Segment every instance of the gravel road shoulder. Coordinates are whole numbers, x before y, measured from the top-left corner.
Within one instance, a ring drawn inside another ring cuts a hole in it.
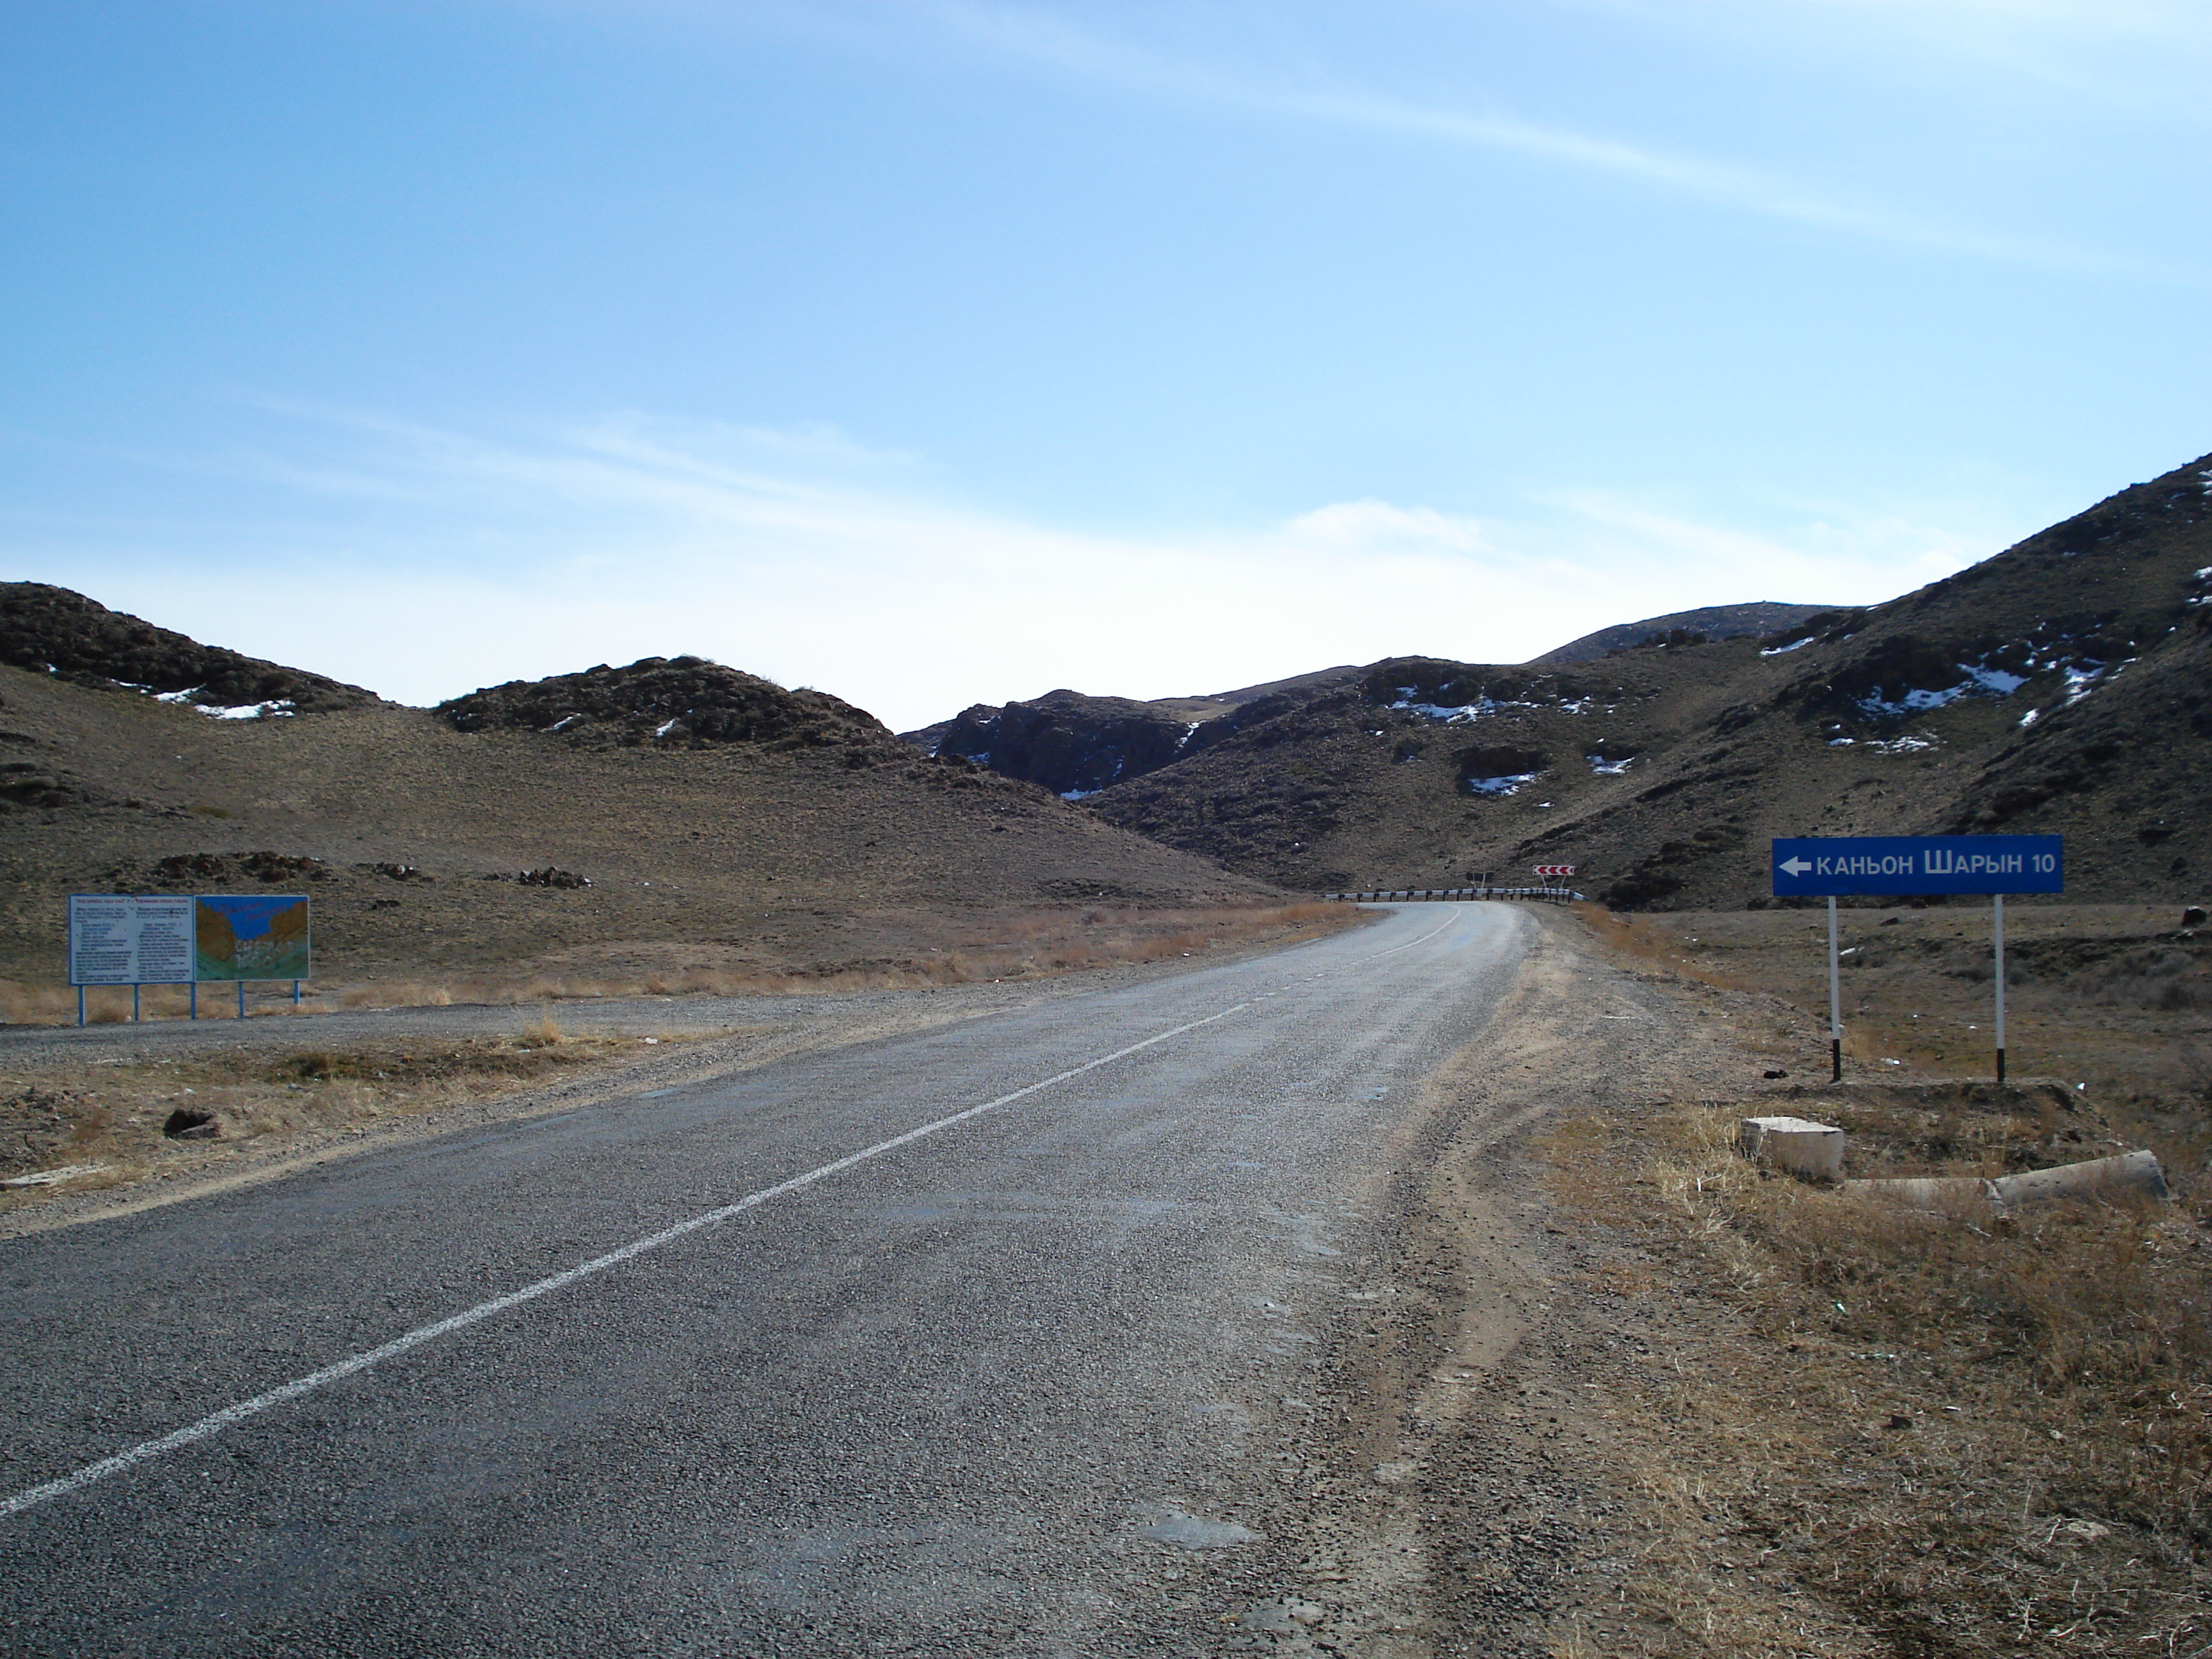
[[[1607,961],[1572,916],[1542,911],[1538,938],[1497,1018],[1437,1073],[1394,1151],[1387,1193],[1379,1196],[1368,1286],[1346,1295],[1304,1394],[1279,1406],[1283,1454],[1265,1565],[1244,1575],[1252,1600],[1226,1639],[1230,1648],[1387,1659],[1619,1652],[1634,1647],[1619,1589],[1638,1473],[1617,1455],[1625,1375],[1651,1340],[1584,1287],[1595,1242],[1568,1225],[1549,1194],[1540,1141],[1548,1124],[1574,1115],[1642,1109],[1686,1092],[1716,1093],[1759,1074],[1723,1021],[1672,986]]]

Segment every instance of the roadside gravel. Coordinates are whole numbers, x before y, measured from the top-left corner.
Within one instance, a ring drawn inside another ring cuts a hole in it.
[[[1570,914],[1534,909],[1535,941],[1495,1020],[1431,1078],[1421,1106],[1390,1148],[1395,1174],[1377,1212],[1364,1298],[1347,1304],[1328,1338],[1310,1394],[1284,1424],[1284,1469],[1277,1480],[1269,1575],[1228,1645],[1299,1656],[1353,1652],[1366,1659],[1626,1652],[1641,1637],[1620,1592],[1639,1471],[1618,1455],[1626,1382],[1663,1337],[1623,1322],[1617,1305],[1590,1295],[1586,1283],[1607,1241],[1559,1218],[1538,1143],[1551,1124],[1579,1113],[1635,1111],[1671,1098],[1747,1087],[1759,1063],[1736,1047],[1721,1013],[1668,981],[1615,966]],[[1358,1604],[1372,1634],[1347,1645],[1312,1607]]]

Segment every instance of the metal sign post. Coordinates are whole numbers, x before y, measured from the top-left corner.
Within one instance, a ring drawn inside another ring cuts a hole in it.
[[[1832,1064],[1832,1081],[1842,1081],[1842,1048],[1843,1029],[1840,1007],[1839,934],[1838,910],[1835,896],[1827,897],[1829,988],[1830,996]]]
[[[2006,1080],[2005,984],[2003,894],[1993,895],[1996,1079],[2000,1085]]]
[[[1930,896],[1959,894],[1987,895],[1993,898],[1996,1079],[2006,1077],[2005,973],[2003,940],[2003,896],[2008,894],[2063,892],[2063,839],[2057,836],[1776,838],[1771,844],[1772,891],[1777,897],[1826,896],[1829,912],[1828,935],[1832,1075],[1842,1080],[1838,895]]]

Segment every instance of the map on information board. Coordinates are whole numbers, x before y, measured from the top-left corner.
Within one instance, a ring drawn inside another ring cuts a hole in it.
[[[194,977],[202,981],[289,980],[310,978],[309,907],[307,896],[290,895],[235,896],[199,896],[193,900]]]

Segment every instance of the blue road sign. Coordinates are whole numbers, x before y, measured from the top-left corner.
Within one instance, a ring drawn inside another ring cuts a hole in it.
[[[1777,897],[1864,895],[2002,894],[2056,893],[2063,891],[2063,837],[2057,836],[1936,836],[1781,838],[1772,842],[1772,891]]]

